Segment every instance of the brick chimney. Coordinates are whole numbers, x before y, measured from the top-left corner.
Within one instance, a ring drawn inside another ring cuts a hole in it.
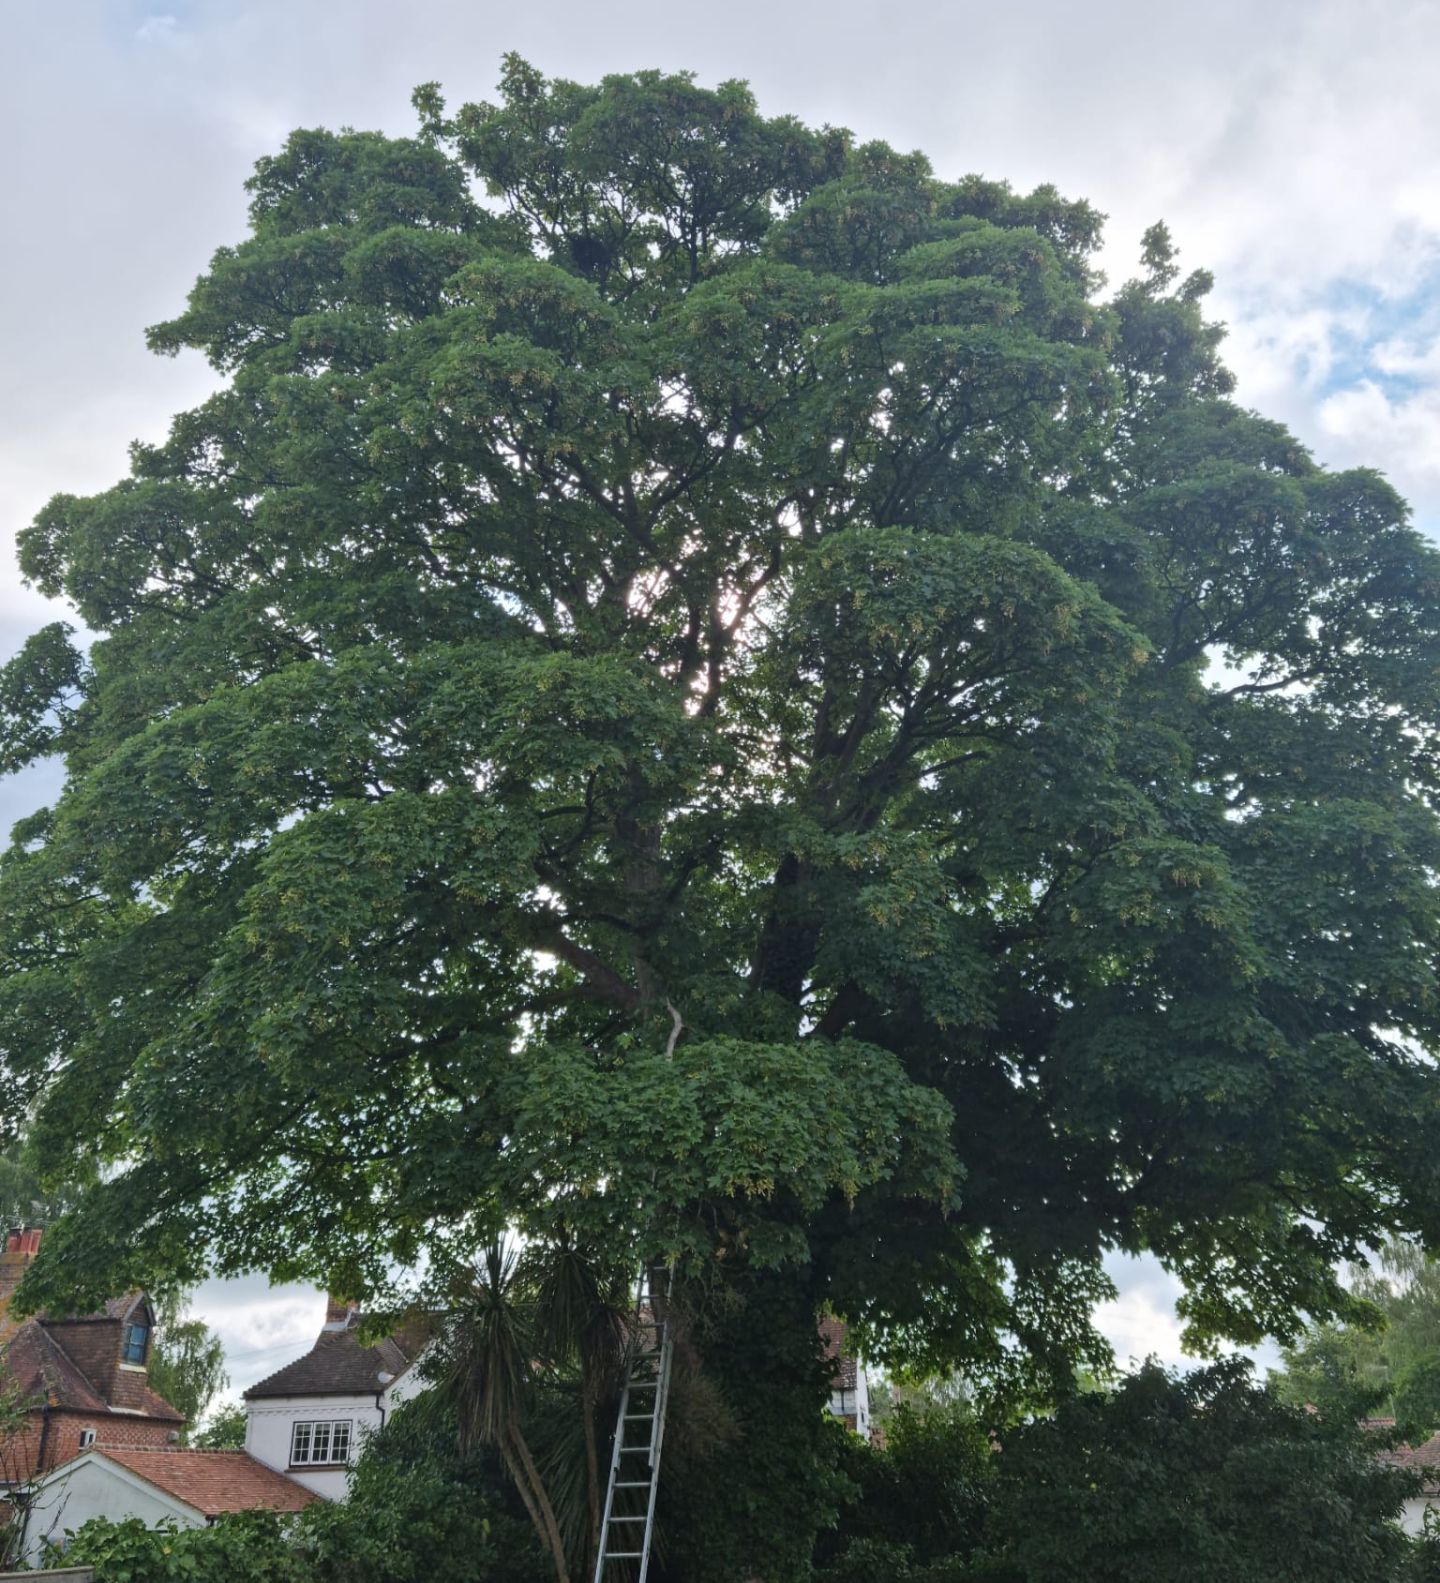
[[[327,1331],[347,1330],[360,1309],[358,1304],[328,1293],[325,1321],[323,1329]]]
[[[42,1234],[39,1228],[12,1227],[6,1234],[4,1252],[0,1254],[0,1342],[6,1340],[20,1326],[9,1317],[10,1301],[25,1272],[39,1250]]]

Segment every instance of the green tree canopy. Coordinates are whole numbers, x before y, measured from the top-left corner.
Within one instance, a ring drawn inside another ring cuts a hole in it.
[[[47,1190],[42,1184],[35,1162],[27,1157],[23,1136],[17,1133],[10,1141],[0,1146],[0,1227],[50,1225],[76,1200],[78,1188],[75,1180]],[[93,1173],[81,1172],[80,1183],[93,1178]]]
[[[39,1106],[33,1151],[55,1177],[99,1154],[106,1172],[50,1236],[25,1292],[36,1303],[257,1267],[359,1293],[420,1252],[467,1254],[507,1224],[679,1262],[697,1280],[788,1281],[796,1316],[828,1301],[898,1360],[1043,1375],[1101,1350],[1088,1325],[1107,1250],[1151,1250],[1183,1278],[1193,1334],[1251,1339],[1345,1304],[1334,1266],[1389,1230],[1440,1237],[1435,1084],[1440,563],[1377,474],[1324,471],[1284,429],[1234,405],[1199,273],[1181,279],[1163,226],[1146,235],[1143,276],[1105,299],[1092,263],[1101,217],[1051,190],[937,177],[923,156],[761,115],[746,87],[643,72],[581,87],[507,58],[498,100],[448,111],[427,87],[416,138],[302,130],[254,172],[249,237],[219,251],[179,317],[150,331],[158,352],[203,351],[226,382],[99,496],[57,496],[22,538],[24,574],[77,611],[94,644],[49,626],[0,675],[5,763],[61,752],[69,777],[57,804],[19,825],[0,871],[0,1103]]]
[[[223,1404],[212,1412],[202,1428],[191,1433],[190,1443],[198,1449],[224,1450],[240,1450],[244,1448],[248,1418],[248,1414],[243,1404],[237,1401]]]
[[[1388,1241],[1372,1264],[1357,1266],[1349,1272],[1350,1289],[1356,1300],[1356,1314],[1347,1322],[1331,1320],[1314,1323],[1283,1355],[1283,1368],[1273,1376],[1278,1390],[1288,1401],[1351,1417],[1377,1411],[1397,1417],[1406,1433],[1422,1439],[1440,1430],[1440,1266],[1412,1242]]]
[[[1152,1365],[1125,1380],[1112,1395],[1077,1395],[1050,1420],[1030,1424],[1000,1454],[989,1531],[994,1583],[1271,1583],[1281,1578],[1300,1583],[1385,1583],[1407,1577],[1421,1560],[1393,1520],[1418,1481],[1377,1461],[1373,1437],[1346,1420],[1328,1420],[1282,1402],[1247,1379],[1249,1364],[1231,1358],[1181,1378]]]

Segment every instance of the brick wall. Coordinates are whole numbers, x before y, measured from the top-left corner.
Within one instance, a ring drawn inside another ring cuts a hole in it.
[[[98,1416],[69,1411],[51,1412],[51,1439],[47,1446],[45,1462],[48,1469],[79,1454],[81,1430],[91,1428],[96,1431],[96,1445],[140,1449],[162,1449],[171,1444],[170,1435],[180,1426],[161,1420],[116,1418],[112,1415]]]
[[[146,1404],[146,1393],[149,1370],[121,1364],[117,1369],[110,1401],[117,1407],[143,1410]]]
[[[26,1429],[0,1442],[0,1480],[25,1481],[81,1454],[82,1431],[92,1428],[96,1434],[95,1445],[141,1449],[163,1449],[173,1443],[169,1436],[179,1426],[162,1420],[121,1418],[108,1414],[90,1414],[63,1409],[52,1409],[48,1415],[48,1430],[45,1426],[45,1415],[38,1410],[31,1414]],[[42,1438],[44,1443],[43,1465],[40,1460]]]
[[[0,1441],[0,1478],[6,1481],[23,1482],[31,1477],[36,1470],[40,1446],[42,1417],[40,1412],[31,1415],[26,1428]],[[49,1445],[47,1439],[45,1460],[49,1463]]]

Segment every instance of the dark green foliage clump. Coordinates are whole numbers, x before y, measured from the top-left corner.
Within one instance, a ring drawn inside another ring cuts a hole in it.
[[[989,1546],[1017,1583],[1202,1583],[1333,1583],[1383,1583],[1404,1577],[1413,1560],[1411,1546],[1395,1523],[1402,1499],[1419,1481],[1377,1460],[1385,1442],[1346,1419],[1337,1420],[1286,1405],[1250,1381],[1248,1362],[1229,1360],[1180,1378],[1151,1365],[1128,1379],[1111,1395],[1081,1395],[1006,1442],[999,1458]]]
[[[1389,1442],[1354,1423],[1289,1406],[1251,1381],[1247,1362],[1228,1360],[1180,1377],[1150,1364],[1111,1391],[1075,1394],[1053,1414],[1006,1429],[993,1444],[962,1408],[900,1417],[887,1449],[854,1448],[849,1463],[860,1492],[822,1548],[817,1576],[827,1583],[859,1583],[868,1577],[898,1583],[1157,1583],[1403,1583],[1427,1575],[1434,1546],[1411,1542],[1396,1525],[1402,1499],[1419,1485],[1415,1475],[1384,1465],[1377,1456]]]

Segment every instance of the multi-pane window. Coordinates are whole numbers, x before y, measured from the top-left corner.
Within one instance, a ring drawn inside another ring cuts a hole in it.
[[[352,1420],[297,1422],[292,1426],[290,1465],[335,1465],[348,1463],[350,1456]]]
[[[122,1358],[125,1363],[143,1365],[146,1360],[150,1328],[143,1319],[126,1325],[123,1345]]]

